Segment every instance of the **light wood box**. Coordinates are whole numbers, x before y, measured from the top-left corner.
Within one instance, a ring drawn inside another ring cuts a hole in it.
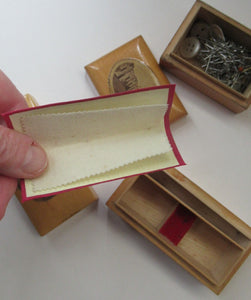
[[[219,294],[250,253],[251,249],[251,228],[228,210],[204,191],[174,168],[168,170],[160,171],[125,179],[107,202],[107,206],[129,224],[204,284],[217,294]],[[178,205],[186,208],[195,215],[196,219],[190,228],[177,245],[173,244],[170,240],[163,235],[159,233],[160,228],[173,213]]]
[[[27,201],[23,203],[22,202],[21,192],[19,188],[17,189],[16,194],[19,201],[38,233],[42,236],[46,234],[57,227],[65,221],[92,203],[98,200],[98,198],[94,190],[90,187],[86,187],[81,189],[65,192],[54,196],[41,198]],[[35,98],[28,94],[24,96],[29,107],[33,107],[38,105]]]
[[[209,75],[201,68],[198,65],[194,59],[187,60],[182,57],[179,52],[179,49],[182,42],[187,36],[195,21],[203,21],[209,24],[218,24],[222,29],[225,35],[226,36],[235,42],[246,47],[250,52],[251,48],[251,30],[240,24],[234,20],[201,1],[196,1],[192,8],[186,17],[176,33],[162,55],[160,60],[160,64],[164,69],[173,74],[208,96],[225,106],[233,112],[238,113],[248,108],[251,101],[251,82],[243,93],[238,92],[215,78]]]
[[[142,36],[139,36],[121,46],[86,66],[85,67],[86,70],[93,83],[100,95],[105,95],[114,93],[160,85],[166,85],[170,83],[161,69],[148,46]],[[170,121],[171,123],[185,116],[187,112],[177,94],[175,93],[173,98],[173,102],[170,114]]]

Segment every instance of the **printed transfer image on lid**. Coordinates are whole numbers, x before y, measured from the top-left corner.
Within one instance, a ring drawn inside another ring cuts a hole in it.
[[[109,89],[111,93],[115,93],[142,88],[150,86],[155,86],[160,84],[157,78],[151,69],[144,63],[137,59],[127,58],[129,59],[123,59],[119,61],[112,66],[110,74],[108,79]]]
[[[105,95],[130,91],[137,89],[170,84],[170,83],[161,69],[151,51],[142,36],[138,36],[85,66],[85,69],[92,82],[100,95]],[[173,122],[185,116],[187,112],[176,93],[174,93],[174,96],[172,108],[170,115],[170,122]]]

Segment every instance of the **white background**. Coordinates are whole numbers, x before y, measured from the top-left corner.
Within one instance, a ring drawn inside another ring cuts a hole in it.
[[[0,300],[61,299],[128,299],[132,300],[165,299],[217,299],[215,295],[113,213],[108,211],[105,203],[121,181],[94,186],[100,198],[98,204],[87,208],[44,237],[39,236],[14,196],[10,203],[5,217],[0,223]],[[157,61],[193,4],[193,0],[147,0],[143,1],[135,0],[120,1],[48,0],[41,1],[23,0],[0,0],[0,66],[14,82],[22,93],[32,93],[41,104],[92,97],[98,95],[84,71],[84,66],[140,34],[144,37]],[[250,225],[251,224],[250,179],[251,162],[250,158],[251,140],[251,109],[236,115],[173,76],[166,74],[170,81],[177,84],[176,91],[189,113],[187,117],[172,125],[173,136],[188,166],[178,169]],[[250,285],[251,271],[251,260],[249,257],[219,297],[218,299],[251,299]],[[207,0],[211,5],[250,28],[251,23],[250,16],[251,4],[249,0],[230,1],[218,0]]]

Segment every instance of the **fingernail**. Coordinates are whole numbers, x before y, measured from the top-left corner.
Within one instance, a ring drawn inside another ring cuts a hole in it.
[[[21,168],[24,173],[28,175],[26,176],[35,176],[40,174],[47,166],[47,158],[45,152],[39,146],[34,143],[29,149],[27,152],[22,168]]]

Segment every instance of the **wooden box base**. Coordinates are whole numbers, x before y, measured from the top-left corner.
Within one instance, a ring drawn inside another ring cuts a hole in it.
[[[21,193],[19,189],[17,190],[16,195],[19,201],[36,229],[41,236],[46,234],[83,209],[98,199],[97,196],[92,188],[85,188],[73,191],[67,192],[51,197],[34,200],[27,201],[23,203],[21,201]]]
[[[189,272],[217,294],[219,294],[249,254],[251,250],[251,228],[235,216],[219,203],[175,169],[170,170],[161,171],[126,179],[113,194],[107,203],[108,207],[178,263]],[[194,222],[177,245],[161,233],[160,229],[175,211],[178,205],[184,207],[196,217]]]
[[[198,21],[207,23],[208,24],[216,24],[221,27],[225,35],[236,43],[245,47],[250,51],[251,47],[251,30],[247,28],[201,1],[196,1],[196,2],[186,17],[171,41],[163,53],[160,60],[160,65],[166,70],[172,73],[203,93],[230,109],[232,111],[238,113],[248,108],[251,102],[251,82],[243,93],[238,92],[223,83],[212,76],[208,75],[199,65],[196,57],[191,59],[184,59],[180,53],[180,47],[182,42],[188,35],[190,30],[194,23]]]

